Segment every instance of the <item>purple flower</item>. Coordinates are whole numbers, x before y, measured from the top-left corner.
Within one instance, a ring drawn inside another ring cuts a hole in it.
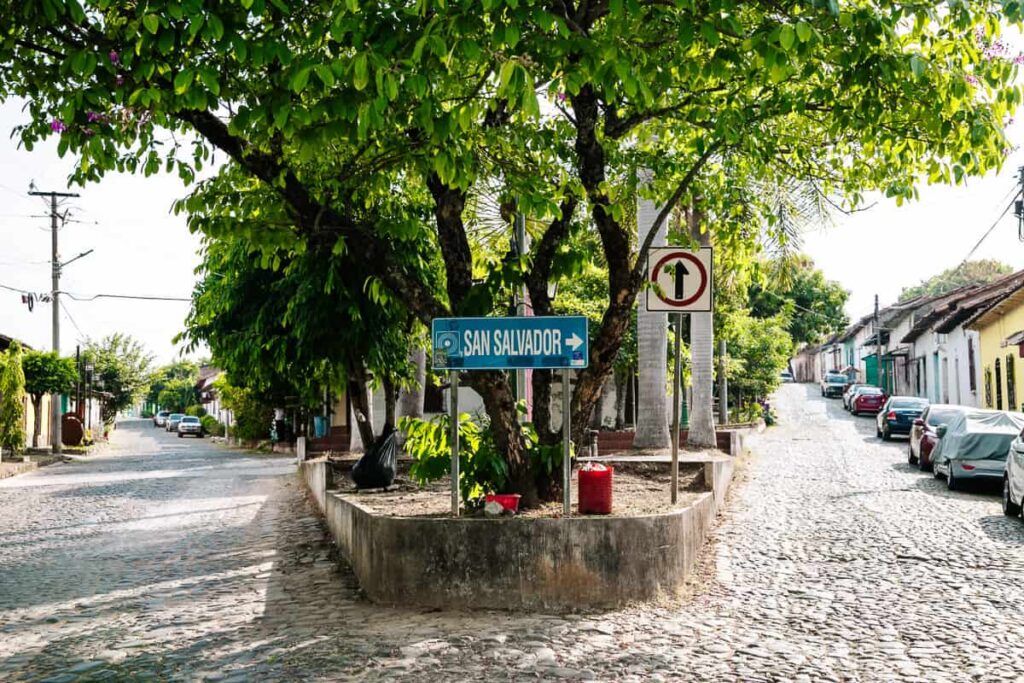
[[[121,75],[117,75],[115,79],[115,83],[117,87],[123,86],[125,82],[125,78]]]
[[[51,131],[57,133],[61,133],[65,131],[66,127],[64,123],[59,119],[53,119],[50,124]]]
[[[1014,58],[1013,63],[1017,65],[1019,65],[1024,64],[1024,53],[1020,53]]]
[[[555,96],[560,103],[564,103],[566,100],[566,94],[564,93],[559,93]]]
[[[120,57],[118,52],[111,50],[108,56],[112,64],[120,64]]]
[[[973,85],[978,85],[979,83],[978,79],[973,75],[969,74],[965,75],[965,80],[969,83]]]
[[[94,123],[102,121],[104,117],[100,114],[95,112],[88,112],[86,117],[88,123]]]
[[[82,129],[82,131],[85,136],[90,137],[94,134],[94,131],[90,128],[86,127]]]

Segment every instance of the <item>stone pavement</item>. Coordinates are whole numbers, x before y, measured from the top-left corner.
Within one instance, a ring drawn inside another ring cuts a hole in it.
[[[524,680],[706,681],[1024,681],[1024,524],[1002,517],[995,492],[947,492],[943,484],[905,465],[906,441],[877,442],[870,419],[847,417],[836,402],[819,399],[816,388],[789,384],[776,401],[782,424],[753,441],[757,454],[718,529],[705,562],[706,583],[688,601],[569,617],[491,613],[451,614],[377,608],[363,600],[351,576],[334,561],[331,546],[298,487],[290,460],[226,451],[202,441],[179,440],[138,422],[119,431],[116,446],[99,459],[61,465],[0,482],[0,680],[287,680],[519,681]]]

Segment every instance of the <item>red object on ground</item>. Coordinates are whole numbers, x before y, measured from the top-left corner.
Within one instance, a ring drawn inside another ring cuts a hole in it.
[[[597,464],[588,463],[578,471],[578,513],[583,514],[610,514],[612,510],[612,501],[613,489],[612,482],[613,468]]]
[[[489,494],[485,496],[485,502],[498,502],[505,510],[517,511],[520,498],[520,494]]]

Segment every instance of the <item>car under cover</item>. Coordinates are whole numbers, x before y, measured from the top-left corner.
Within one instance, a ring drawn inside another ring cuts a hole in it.
[[[1024,414],[1007,413],[989,410],[972,410],[954,416],[946,425],[946,434],[938,442],[930,457],[933,462],[943,462],[947,460],[1005,460],[1010,443],[1024,428]]]

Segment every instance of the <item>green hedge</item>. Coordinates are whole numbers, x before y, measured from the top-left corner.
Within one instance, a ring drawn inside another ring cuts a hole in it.
[[[200,417],[201,423],[205,431],[212,436],[223,436],[225,433],[225,426],[217,420],[212,415],[204,415]]]
[[[185,410],[185,414],[189,416],[193,416],[202,418],[207,415],[206,411],[202,406],[198,405],[189,405]]]

